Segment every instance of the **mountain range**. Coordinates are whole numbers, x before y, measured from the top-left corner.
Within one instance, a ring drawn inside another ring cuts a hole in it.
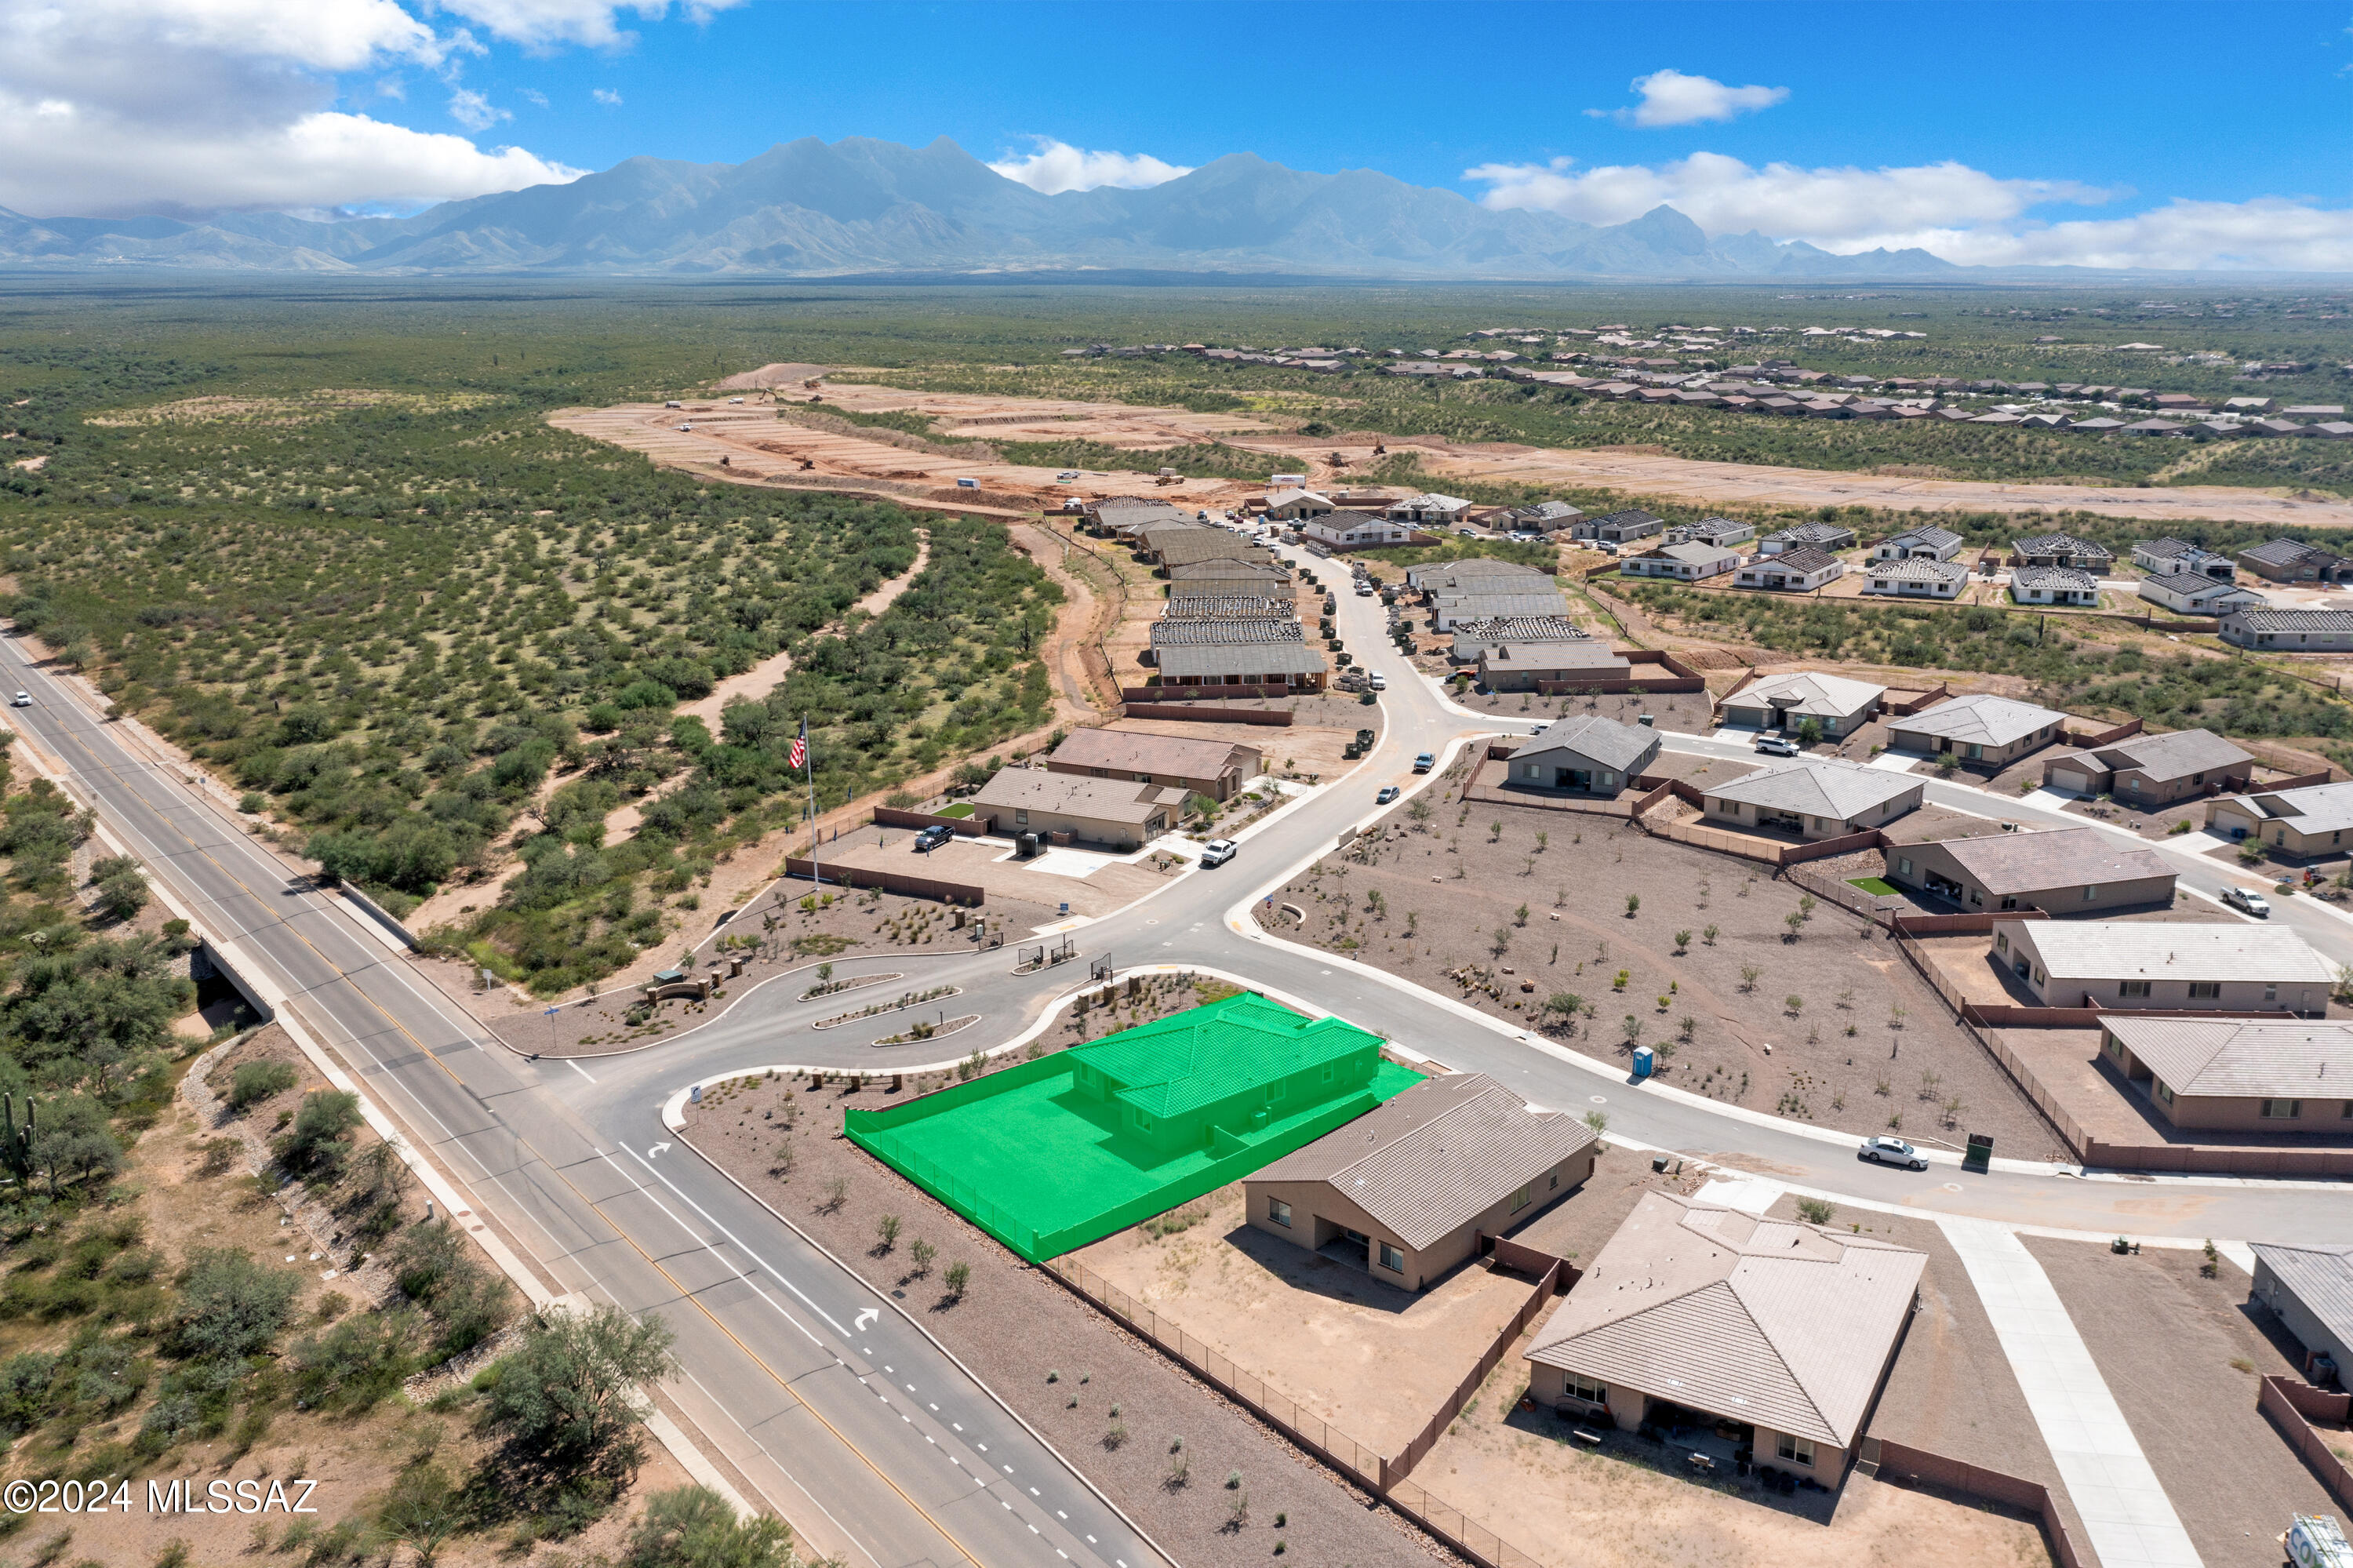
[[[1666,205],[1620,226],[1594,226],[1546,212],[1488,209],[1455,192],[1413,185],[1374,171],[1309,174],[1236,153],[1152,188],[1042,194],[1004,176],[944,137],[921,149],[873,139],[795,140],[736,165],[635,157],[578,180],[441,204],[409,217],[319,220],[280,213],[227,214],[206,219],[28,217],[0,208],[0,268],[78,270],[140,265],[195,270],[406,276],[517,274],[632,276],[963,277],[1136,271],[1398,279],[1545,279],[1924,278],[1968,271],[1918,249],[1844,256],[1755,233],[1710,238],[1690,218]]]

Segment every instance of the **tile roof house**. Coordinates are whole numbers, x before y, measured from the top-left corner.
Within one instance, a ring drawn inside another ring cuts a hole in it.
[[[1990,950],[2044,1006],[2111,1010],[2186,1009],[2249,1013],[2324,1013],[2336,969],[2290,929],[2235,920],[2211,924],[2056,920],[2008,921],[1996,918]]]
[[[1759,545],[1759,555],[1775,556],[1793,548],[1805,547],[1829,552],[1853,547],[1859,535],[1852,529],[1824,522],[1808,522],[1764,535]]]
[[[1425,564],[1409,567],[1407,572],[1408,588],[1424,593],[1500,590],[1501,584],[1507,581],[1514,588],[1552,587],[1553,574],[1519,564],[1489,557],[1471,557],[1457,561]]]
[[[1490,691],[1526,691],[1579,685],[1609,686],[1629,679],[1632,663],[1626,654],[1599,639],[1519,641],[1507,639],[1482,642],[1476,652],[1478,683]]]
[[[1161,684],[1271,685],[1321,690],[1328,669],[1324,654],[1299,640],[1157,646],[1153,650]]]
[[[1413,541],[1417,532],[1412,524],[1356,510],[1337,510],[1301,523],[1300,532],[1305,539],[1340,551],[1404,545]]]
[[[1047,759],[1048,771],[1180,788],[1222,801],[1263,771],[1261,749],[1235,741],[1198,739],[1160,732],[1130,732],[1082,726],[1072,731]]]
[[[1864,593],[1953,600],[1968,586],[1969,569],[1961,563],[1928,557],[1875,559],[1859,568],[1865,579]]]
[[[1290,573],[1276,562],[1221,558],[1166,567],[1171,599],[1194,595],[1273,594],[1290,586]]]
[[[998,834],[1069,835],[1069,842],[1107,846],[1123,853],[1133,851],[1170,830],[1179,817],[1187,791],[1182,788],[1071,775],[1039,768],[1005,768],[997,771],[971,800],[975,817],[985,819]]]
[[[2263,594],[2224,578],[2192,571],[2152,575],[2139,582],[2136,592],[2142,599],[2186,614],[2220,616],[2239,609],[2267,609],[2269,601]]]
[[[1620,542],[1662,533],[1666,525],[1664,520],[1641,509],[1634,508],[1580,518],[1571,524],[1571,536],[1575,539]]]
[[[1944,562],[1952,560],[1961,550],[1965,542],[1962,535],[1929,525],[1905,531],[1882,541],[1873,548],[1873,558],[1877,561],[1924,559]]]
[[[1705,543],[1729,546],[1746,543],[1757,537],[1754,524],[1719,517],[1707,517],[1680,527],[1689,542]]]
[[[1434,493],[1424,493],[1391,503],[1386,514],[1393,521],[1434,525],[1452,525],[1461,521],[1472,508],[1474,503],[1463,499]]]
[[[1755,1461],[1805,1472],[1834,1489],[1840,1482],[1911,1318],[1927,1255],[1879,1238],[1756,1216],[1654,1191],[1647,1192],[1530,1343],[1531,1395],[1578,1415],[1604,1414],[1623,1429],[1731,1424],[1747,1430]]]
[[[2202,728],[2162,734],[2133,736],[2116,745],[2092,751],[2064,751],[2043,763],[2043,787],[2080,795],[2113,794],[2120,804],[2147,810],[2182,800],[2247,788],[2256,759],[2232,743]]]
[[[2353,610],[2289,609],[2235,608],[2221,615],[2220,635],[2224,641],[2242,647],[2285,652],[2309,652],[2339,651],[2353,647]]]
[[[1889,719],[1890,749],[1954,756],[1963,761],[1999,767],[2060,736],[2066,715],[2029,703],[1987,694],[1959,696],[1914,715]]]
[[[2353,783],[2337,782],[2274,791],[2254,791],[2214,800],[2206,809],[2207,830],[2237,841],[2253,837],[2291,857],[2329,856],[2353,842]]]
[[[1794,831],[1808,840],[1832,838],[1878,828],[1921,805],[1926,781],[1924,778],[1833,758],[1806,757],[1789,759],[1730,781],[1708,785],[1703,814],[1706,818],[1744,828]]]
[[[1569,789],[1614,796],[1644,773],[1661,751],[1663,738],[1655,728],[1628,725],[1597,715],[1572,715],[1556,720],[1514,751],[1506,766],[1507,785],[1538,789]]]
[[[1323,493],[1296,488],[1288,488],[1271,492],[1265,499],[1265,514],[1269,519],[1293,522],[1327,516],[1335,511],[1334,501]]]
[[[1505,511],[1498,524],[1506,530],[1548,533],[1572,526],[1585,515],[1580,509],[1563,502],[1548,501],[1529,505],[1511,508]]]
[[[1453,629],[1451,657],[1455,663],[1475,662],[1487,648],[1506,643],[1520,645],[1538,643],[1584,643],[1593,641],[1588,633],[1565,615],[1502,618],[1458,622]]]
[[[1581,1120],[1564,1112],[1531,1110],[1519,1097],[1482,1074],[1461,1073],[1429,1078],[1367,1113],[1263,1168],[1244,1181],[1249,1224],[1315,1253],[1336,1246],[1362,1258],[1372,1277],[1408,1290],[1419,1291],[1474,1255],[1479,1234],[1500,1234],[1534,1218],[1591,1176],[1597,1137]]]
[[[2168,862],[2153,850],[2119,847],[2095,828],[2085,827],[1920,842],[1886,850],[1887,880],[1947,899],[1968,912],[2006,911],[2032,907],[2060,916],[2149,905],[2170,905],[2175,895],[2176,874]]]
[[[1723,698],[1720,725],[1796,731],[1807,718],[1814,718],[1825,737],[1841,737],[1869,720],[1881,705],[1885,687],[1841,676],[1803,671],[1766,676],[1739,688]]]
[[[1546,577],[1539,585],[1524,586],[1516,580],[1469,583],[1460,591],[1432,593],[1430,598],[1430,630],[1448,631],[1465,622],[1510,618],[1567,618],[1569,609],[1564,595]]]
[[[1662,546],[1622,559],[1620,565],[1620,575],[1630,577],[1651,577],[1689,581],[1704,579],[1735,570],[1742,560],[1736,550],[1715,544],[1689,543]]]
[[[2317,1020],[2181,1019],[2113,1013],[2101,1016],[2102,1052],[2112,1069],[2145,1093],[2155,1109],[2177,1128],[2316,1133],[2343,1139],[2353,1124],[2353,1026]]]
[[[2256,1242],[2250,1245],[2256,1262],[2249,1298],[2262,1301],[2305,1349],[2302,1371],[2308,1382],[2324,1386],[2333,1381],[2342,1387],[2353,1379],[2353,1244],[2294,1244]]]
[[[1297,621],[1297,601],[1290,597],[1268,597],[1239,593],[1225,595],[1192,594],[1170,597],[1162,611],[1163,620],[1194,620]]]
[[[2253,573],[2269,580],[2284,582],[2312,581],[2333,583],[2353,579],[2353,560],[2324,547],[2282,537],[2239,552],[2238,564]]]
[[[1260,562],[1271,560],[1270,553],[1226,529],[1197,524],[1155,524],[1137,531],[1137,558],[1167,567],[1217,560]]]
[[[1245,1128],[1275,1107],[1283,1117],[1318,1100],[1338,1103],[1368,1090],[1379,1064],[1380,1038],[1335,1016],[1311,1021],[1253,992],[1246,991],[1071,1049],[1075,1094],[1120,1107],[1119,1132],[1170,1156],[1215,1147],[1218,1131]]]
[[[2028,565],[2012,567],[2009,590],[2013,600],[2021,604],[2097,606],[2100,584],[2099,578],[2091,571],[2064,567]]]
[[[1800,545],[1786,546],[1777,554],[1767,553],[1755,556],[1738,568],[1735,577],[1736,586],[1785,591],[1810,591],[1845,574],[1846,563],[1819,548]]]
[[[2070,535],[2057,533],[2013,540],[2012,559],[2016,565],[2080,568],[2096,573],[2107,570],[2114,563],[2114,554],[2099,545]]]

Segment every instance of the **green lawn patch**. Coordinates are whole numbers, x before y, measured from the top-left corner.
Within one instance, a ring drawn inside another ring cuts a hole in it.
[[[1893,895],[1901,894],[1899,889],[1880,877],[1847,878],[1848,884],[1871,894]]]
[[[943,817],[963,819],[973,815],[973,807],[968,803],[959,802],[933,814]]]

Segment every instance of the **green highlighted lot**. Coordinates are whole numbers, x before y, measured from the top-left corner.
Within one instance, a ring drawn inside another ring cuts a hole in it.
[[[1379,1058],[1379,1038],[1334,1017],[1311,1022],[1252,993],[1242,993],[881,1111],[848,1113],[847,1136],[1029,1260],[1040,1263],[1241,1178],[1347,1122],[1419,1081],[1419,1074]]]

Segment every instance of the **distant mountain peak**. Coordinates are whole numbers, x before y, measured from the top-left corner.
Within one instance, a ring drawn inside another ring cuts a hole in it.
[[[1547,212],[1488,209],[1454,191],[1412,185],[1378,171],[1298,172],[1249,152],[1231,153],[1155,187],[1042,194],[1006,177],[944,134],[920,148],[867,137],[783,140],[742,164],[698,164],[639,154],[575,181],[449,202],[408,218],[321,222],[272,213],[207,220],[33,218],[0,210],[0,266],[150,265],[207,269],[540,274],[811,276],[1133,270],[1427,280],[1833,276],[1955,270],[1920,250],[1849,258],[1753,234],[1711,240],[1689,217],[1666,204],[1620,226],[1597,227]]]

